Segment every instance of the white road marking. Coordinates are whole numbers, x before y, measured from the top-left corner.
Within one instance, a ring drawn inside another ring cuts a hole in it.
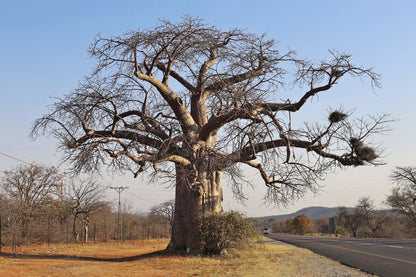
[[[399,248],[403,249],[406,247],[394,245],[379,245],[382,246],[394,248]]]

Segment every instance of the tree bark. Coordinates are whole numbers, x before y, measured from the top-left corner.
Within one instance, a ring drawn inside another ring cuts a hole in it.
[[[84,238],[84,243],[88,243],[88,235],[89,227],[89,223],[90,222],[86,221],[84,223],[84,233],[85,231]]]
[[[353,233],[353,237],[356,238],[357,238],[358,234],[357,232],[359,231],[356,230],[352,230]]]
[[[75,240],[76,241],[78,242],[79,235],[76,230],[76,224],[77,216],[75,213],[74,215],[72,227],[72,233]]]
[[[197,175],[194,182],[189,181],[189,168],[185,168],[177,164],[176,169],[176,184],[175,211],[172,232],[172,237],[167,250],[183,251],[187,253],[195,253],[200,252],[202,240],[200,235],[201,221],[206,213],[218,213],[222,211],[222,204],[223,200],[221,180],[222,171],[216,171],[210,172],[207,170],[197,170]]]

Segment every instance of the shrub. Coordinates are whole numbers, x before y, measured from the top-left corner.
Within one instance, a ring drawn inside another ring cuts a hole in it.
[[[227,253],[227,249],[239,247],[247,244],[250,240],[255,238],[258,233],[256,232],[252,223],[249,219],[244,218],[240,213],[233,211],[228,212],[218,213],[212,213],[205,215],[205,217],[201,219],[200,226],[200,233],[202,237],[202,243],[201,247],[203,252],[210,254],[222,254]]]
[[[341,226],[336,226],[336,233],[337,237],[339,235],[344,236],[348,234],[347,230],[343,227]]]

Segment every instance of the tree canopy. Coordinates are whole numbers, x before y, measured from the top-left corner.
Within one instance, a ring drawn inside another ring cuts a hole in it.
[[[392,189],[392,193],[387,198],[387,204],[397,211],[406,216],[414,222],[416,223],[416,167],[397,167],[393,172],[390,179],[397,185]]]
[[[46,206],[48,206],[53,197],[62,193],[63,185],[63,181],[62,176],[55,167],[48,167],[32,163],[34,164],[22,165],[7,171],[4,171],[0,181],[0,193],[4,193],[8,198],[7,201],[11,209],[13,209],[16,216],[16,222],[20,223],[22,235],[26,236],[29,223],[40,214],[45,212]]]

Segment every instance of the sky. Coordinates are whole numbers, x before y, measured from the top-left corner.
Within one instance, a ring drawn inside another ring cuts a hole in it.
[[[54,102],[54,97],[60,97],[76,88],[80,80],[92,70],[94,61],[88,57],[87,48],[98,33],[107,38],[141,28],[153,27],[159,18],[177,21],[185,14],[203,18],[206,22],[226,30],[235,26],[257,34],[267,33],[267,37],[279,41],[283,50],[289,48],[297,51],[299,57],[318,61],[329,57],[328,49],[334,49],[351,54],[355,64],[373,68],[382,75],[382,88],[373,90],[368,81],[348,79],[343,81],[330,92],[315,99],[300,113],[294,115],[299,122],[314,119],[322,120],[330,107],[342,107],[348,110],[354,110],[356,116],[371,114],[390,113],[397,121],[393,123],[391,132],[377,139],[383,143],[386,165],[378,167],[369,166],[345,169],[328,175],[318,194],[309,193],[303,198],[285,207],[264,206],[264,184],[260,177],[248,171],[247,176],[255,183],[254,188],[247,187],[246,192],[249,198],[244,205],[236,201],[224,182],[224,209],[241,211],[249,216],[262,216],[291,213],[308,206],[354,206],[360,197],[369,196],[378,208],[385,207],[383,203],[393,186],[388,177],[396,166],[416,166],[416,148],[413,141],[415,137],[416,97],[414,82],[416,75],[416,1],[351,0],[347,1],[271,1],[261,0],[253,1],[235,0],[185,1],[141,1],[90,1],[86,0],[56,1],[36,1],[2,0],[0,10],[0,171],[9,170],[24,162],[35,162],[50,166],[66,166],[60,164],[60,156],[53,137],[40,137],[35,141],[29,140],[29,132],[34,120],[47,112],[47,106]],[[174,198],[174,189],[151,183],[145,178],[133,179],[131,175],[107,177],[99,181],[106,186],[129,186],[122,194],[122,201],[134,211],[145,212],[152,206]],[[108,199],[116,204],[117,192],[108,190]]]

